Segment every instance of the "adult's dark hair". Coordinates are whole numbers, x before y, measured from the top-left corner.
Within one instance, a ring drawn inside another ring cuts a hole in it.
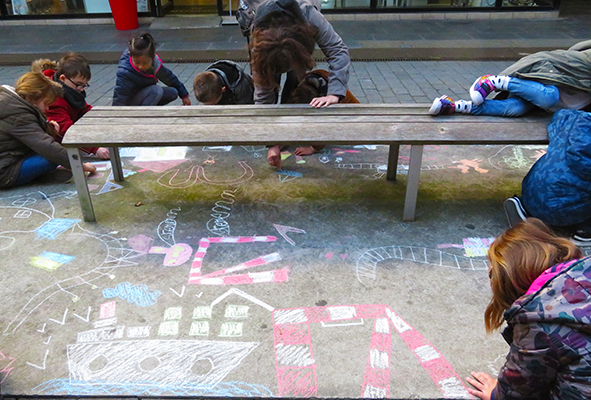
[[[130,40],[128,48],[129,50],[130,56],[134,57],[139,56],[147,56],[153,59],[155,58],[155,51],[156,43],[154,39],[150,33],[144,33],[138,36],[137,36]]]
[[[87,59],[81,55],[76,53],[71,52],[66,55],[60,59],[58,63],[58,67],[56,71],[57,76],[65,75],[68,78],[75,78],[80,75],[82,78],[90,80],[91,78],[91,72],[89,63]]]
[[[267,26],[255,28],[252,33],[251,48],[251,68],[253,72],[253,78],[255,85],[277,88],[279,84],[275,75],[290,71],[294,71],[300,81],[306,72],[316,66],[312,55],[316,42],[315,38],[318,33],[318,28],[306,22],[299,21],[281,13],[277,13],[269,17],[271,22]]]

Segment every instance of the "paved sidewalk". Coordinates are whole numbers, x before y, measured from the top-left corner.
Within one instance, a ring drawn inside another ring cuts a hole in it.
[[[515,18],[493,19],[467,19],[470,15],[484,18],[488,15],[466,14],[466,19],[445,19],[448,14],[413,14],[420,19],[348,20],[339,19],[347,16],[328,15],[335,29],[343,38],[349,49],[354,60],[410,60],[415,59],[438,60],[445,59],[468,60],[517,60],[521,55],[545,49],[566,48],[580,41],[591,38],[591,24],[588,17],[574,18],[558,18],[551,14],[535,14],[537,18],[522,18],[516,13]],[[203,17],[190,17],[166,17],[158,19],[146,19],[137,30],[119,31],[111,24],[65,25],[5,25],[0,25],[0,37],[4,38],[0,51],[0,65],[28,64],[33,58],[44,57],[56,58],[68,51],[75,51],[83,54],[93,62],[116,63],[128,40],[138,33],[147,31],[154,35],[159,44],[158,52],[164,60],[185,62],[206,61],[220,59],[247,60],[246,42],[237,25],[221,25],[221,18],[215,24],[216,17],[207,17],[207,23],[190,24],[186,21],[203,21]],[[389,18],[402,17],[395,14]]]

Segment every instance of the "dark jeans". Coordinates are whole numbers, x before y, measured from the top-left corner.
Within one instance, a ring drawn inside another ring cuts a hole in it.
[[[56,169],[57,165],[52,163],[39,155],[34,155],[24,160],[21,166],[18,177],[16,181],[12,186],[19,186],[27,183],[38,177]]]
[[[178,92],[175,88],[169,87],[164,87],[156,85],[151,85],[141,90],[131,98],[129,106],[144,106],[165,105],[175,100],[178,96]]]

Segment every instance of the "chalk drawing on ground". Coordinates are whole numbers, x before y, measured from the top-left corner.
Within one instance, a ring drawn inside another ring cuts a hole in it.
[[[149,289],[147,285],[144,284],[134,285],[128,282],[121,282],[114,288],[106,288],[102,291],[104,298],[113,298],[117,297],[128,301],[129,303],[144,307],[150,306],[156,304],[157,298],[161,295],[160,291],[153,289]]]
[[[465,174],[469,172],[471,167],[475,171],[484,174],[489,172],[489,170],[484,169],[480,167],[480,163],[484,160],[480,159],[473,159],[469,160],[467,159],[463,159],[458,161],[454,161],[453,164],[458,164],[449,168],[455,168],[460,169],[461,173]]]
[[[204,275],[201,273],[203,260],[211,243],[223,244],[236,243],[244,243],[271,242],[276,241],[276,237],[272,236],[240,236],[238,237],[216,237],[202,238],[199,242],[199,247],[195,254],[189,275],[189,284],[221,285],[232,284],[266,283],[269,282],[280,283],[288,280],[289,269],[285,267],[281,269],[261,272],[250,272],[242,274],[230,275],[235,272],[253,268],[270,263],[281,260],[279,253],[270,253],[225,269],[220,270]]]
[[[131,340],[95,343],[80,343],[68,345],[67,352],[70,380],[90,384],[110,384],[131,383],[149,386],[198,384],[208,386],[215,386],[231,371],[240,365],[241,361],[251,353],[259,344],[255,342],[237,342],[194,340]]]
[[[488,158],[488,162],[496,169],[503,169],[526,170],[530,169],[535,162],[546,152],[547,146],[545,145],[536,145],[518,146],[508,145],[503,147],[496,153],[492,156]],[[524,150],[529,150],[530,155],[525,154]]]
[[[239,177],[232,179],[216,181],[211,180],[206,176],[204,167],[200,165],[189,165],[188,168],[182,169],[178,168],[169,170],[159,177],[157,181],[162,186],[173,189],[185,189],[191,187],[199,181],[209,184],[218,185],[240,184],[249,180],[254,176],[254,172],[250,166],[243,161],[237,162],[243,171]],[[176,178],[182,171],[186,177],[184,181],[182,177]]]
[[[150,247],[149,252],[151,254],[165,254],[163,265],[168,267],[173,266],[178,266],[184,263],[189,260],[193,252],[191,246],[185,243],[178,243],[168,248],[159,246]]]
[[[212,209],[211,219],[206,224],[208,231],[217,236],[230,236],[230,226],[226,219],[230,217],[231,207],[230,207],[235,201],[235,194],[238,189],[231,190],[227,189],[221,193],[222,200],[217,201]]]
[[[453,244],[449,243],[437,245],[437,249],[446,248],[456,248],[465,249],[464,257],[486,257],[489,248],[495,238],[494,237],[484,238],[480,238],[472,237],[470,238],[463,238],[463,244]]]
[[[181,209],[179,206],[170,210],[167,214],[166,219],[159,223],[157,229],[158,237],[165,243],[172,247],[176,243],[175,238],[175,234],[177,223],[176,218]]]
[[[314,359],[310,325],[314,323],[324,323],[331,327],[334,322],[338,322],[373,319],[374,323],[367,363],[361,390],[361,398],[386,398],[390,396],[391,326],[393,327],[446,398],[471,398],[459,376],[441,353],[425,338],[388,307],[383,305],[348,305],[344,306],[318,307],[292,309],[277,309],[273,311],[274,335],[274,342],[276,353],[276,365],[278,380],[279,397],[318,397],[318,388],[316,374],[316,363]]]
[[[70,291],[75,288],[83,285],[94,286],[99,279],[104,278],[111,279],[114,269],[138,265],[132,259],[140,255],[132,249],[124,247],[119,239],[107,234],[103,235],[91,232],[81,227],[76,220],[68,219],[56,219],[52,222],[55,209],[51,202],[51,198],[64,197],[69,198],[70,194],[66,192],[60,192],[48,196],[41,192],[27,194],[14,201],[21,203],[25,202],[31,204],[31,196],[40,196],[47,206],[51,208],[51,214],[47,214],[37,210],[31,209],[31,211],[43,216],[47,219],[40,227],[26,233],[34,232],[41,238],[51,240],[65,234],[82,237],[99,241],[104,247],[106,254],[104,259],[98,262],[98,266],[78,275],[58,281],[44,288],[31,297],[6,327],[3,333],[8,334],[14,333],[28,317],[36,309],[57,294],[64,293],[73,301],[77,301],[79,297]],[[7,206],[0,206],[0,209],[22,209],[22,207]]]
[[[47,357],[49,353],[49,349],[46,349],[42,364],[40,365],[35,364],[28,362],[26,362],[26,364],[37,369],[44,370],[46,369],[46,363]]]
[[[365,284],[373,284],[377,276],[377,266],[379,262],[391,259],[395,259],[405,261],[410,261],[418,263],[441,267],[465,270],[488,270],[488,264],[486,260],[481,260],[460,256],[435,249],[409,246],[392,246],[375,248],[368,250],[361,255],[357,261],[356,268],[356,276],[360,283]]]
[[[6,379],[10,373],[10,372],[15,368],[10,366],[15,362],[16,358],[8,356],[0,352],[0,384],[2,384]]]
[[[279,177],[279,181],[281,182],[285,182],[299,178],[303,177],[302,173],[296,171],[286,170],[281,169],[281,170],[276,171]]]
[[[273,224],[273,225],[280,235],[289,243],[293,246],[295,246],[295,242],[289,237],[287,236],[287,232],[302,233],[307,233],[303,230],[298,228],[276,224]]]
[[[82,317],[79,315],[75,313],[73,313],[74,316],[85,322],[89,322],[90,318],[90,315],[92,308],[91,306],[88,306],[87,311],[86,317]]]

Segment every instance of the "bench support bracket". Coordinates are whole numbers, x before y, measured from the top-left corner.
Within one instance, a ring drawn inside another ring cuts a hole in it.
[[[83,215],[84,221],[89,222],[95,222],[96,220],[93,207],[88,188],[86,179],[82,165],[82,158],[78,149],[79,148],[67,148],[68,155],[74,179],[75,185]]]
[[[410,153],[409,168],[406,189],[405,202],[403,216],[403,221],[414,221],[415,217],[416,203],[418,195],[419,180],[422,161],[423,145],[412,145]]]

